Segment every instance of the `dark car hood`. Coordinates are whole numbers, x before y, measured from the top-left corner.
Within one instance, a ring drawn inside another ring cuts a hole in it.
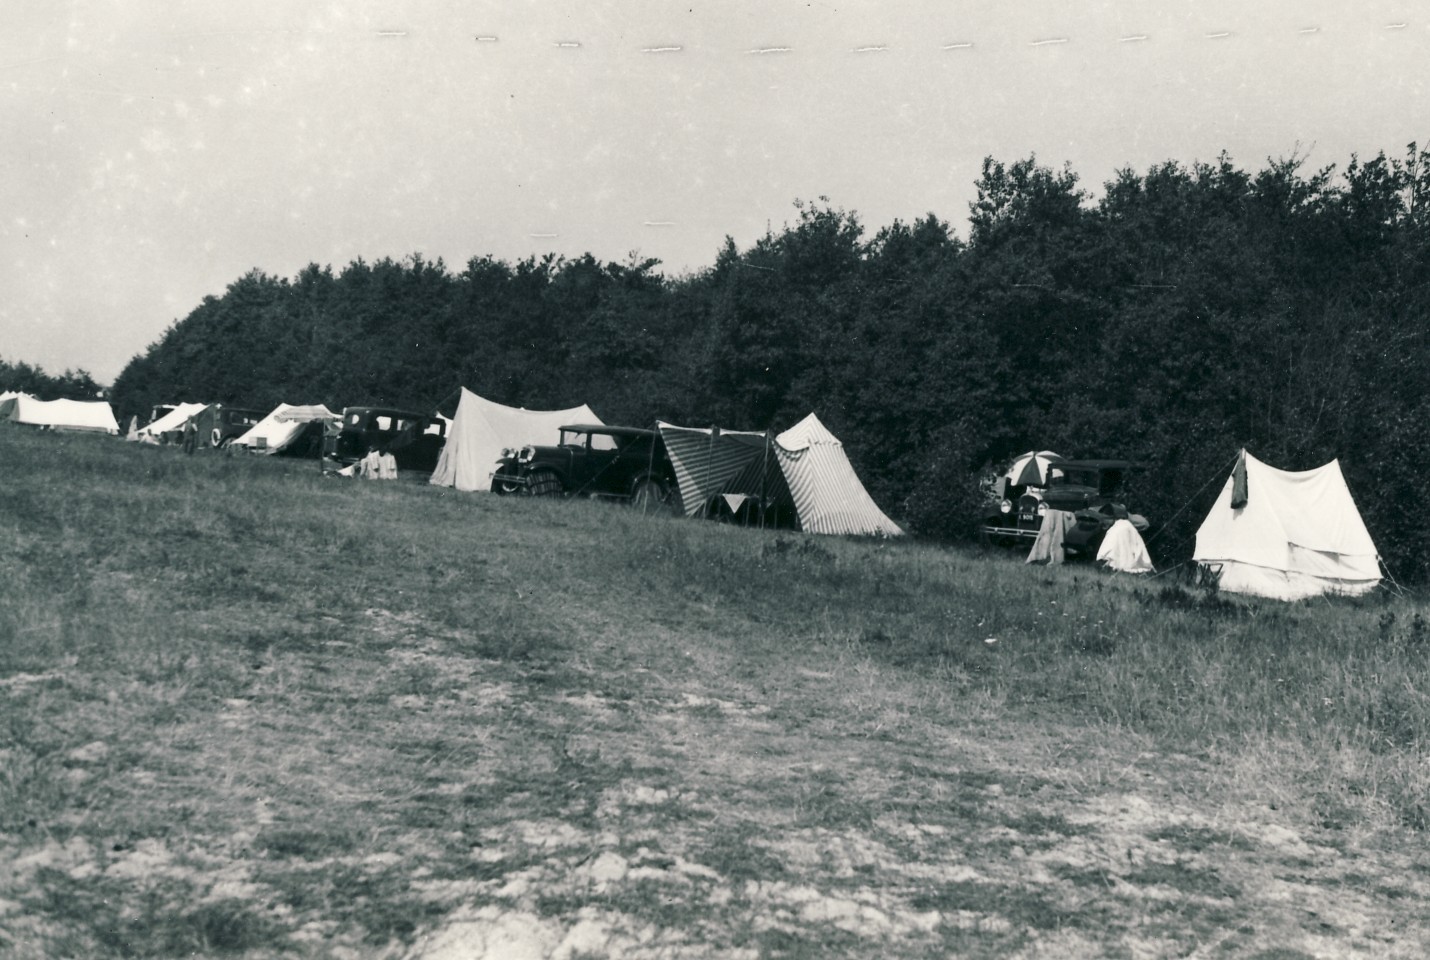
[[[1074,511],[1084,507],[1101,498],[1097,488],[1088,485],[1066,484],[1059,484],[1045,488],[1043,500],[1053,509]]]

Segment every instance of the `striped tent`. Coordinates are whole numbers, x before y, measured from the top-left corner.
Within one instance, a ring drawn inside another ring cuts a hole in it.
[[[776,455],[793,497],[802,530],[815,533],[892,536],[902,535],[903,531],[878,508],[857,476],[839,440],[811,413],[802,421],[775,438]]]
[[[774,438],[765,433],[681,427],[662,422],[658,425],[676,472],[685,512],[689,517],[703,515],[722,497],[733,513],[743,498],[757,498],[767,517],[792,510],[801,530],[812,533],[896,536],[904,532],[877,508],[856,475],[840,443],[812,413],[793,428]]]

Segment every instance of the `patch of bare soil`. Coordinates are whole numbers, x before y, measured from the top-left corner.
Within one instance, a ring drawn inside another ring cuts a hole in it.
[[[862,677],[852,690],[847,669],[782,677],[783,685],[678,683],[647,672],[639,701],[607,699],[590,690],[544,703],[526,714],[561,718],[570,751],[627,771],[571,818],[517,819],[489,828],[474,856],[503,870],[467,889],[464,905],[417,939],[411,960],[488,958],[845,956],[1110,957],[1209,956],[1419,958],[1430,945],[1430,873],[1407,852],[1359,848],[1345,837],[1305,834],[1250,797],[1215,796],[1217,777],[1191,757],[1166,757],[1111,742],[1099,731],[1001,725],[978,729],[958,718],[958,704],[923,704],[892,724],[877,678]]]

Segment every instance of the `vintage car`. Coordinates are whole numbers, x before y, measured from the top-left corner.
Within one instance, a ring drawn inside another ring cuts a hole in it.
[[[446,438],[447,422],[439,416],[397,409],[373,407],[348,407],[343,410],[340,429],[324,438],[323,458],[345,465],[357,462],[373,450],[392,454],[396,460],[398,468],[431,472],[435,467]]]
[[[1036,539],[1044,515],[1050,508],[1073,513],[1076,521],[1065,535],[1065,548],[1075,553],[1095,553],[1106,531],[1119,519],[1129,519],[1140,533],[1149,527],[1146,518],[1128,511],[1123,501],[1127,476],[1138,465],[1124,460],[1061,460],[1051,464],[1045,484],[1003,485],[998,511],[984,518],[979,529],[981,540],[1000,545],[1030,544]]]
[[[212,404],[193,417],[198,431],[198,443],[216,448],[224,447],[265,418],[265,412],[255,410],[229,406],[225,404]]]
[[[492,490],[499,495],[558,496],[586,496],[625,501],[644,510],[678,511],[679,492],[674,469],[659,432],[650,429],[601,425],[570,425],[561,427],[558,445],[531,445],[505,450],[492,479]]]

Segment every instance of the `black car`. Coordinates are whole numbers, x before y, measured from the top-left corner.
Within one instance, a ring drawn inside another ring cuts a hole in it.
[[[980,525],[980,536],[986,541],[1001,545],[1030,544],[1037,537],[1046,510],[1053,509],[1074,513],[1075,522],[1065,535],[1065,548],[1077,553],[1095,553],[1106,531],[1119,519],[1128,519],[1142,533],[1149,524],[1145,517],[1129,512],[1124,502],[1127,477],[1138,466],[1128,460],[1062,460],[1051,464],[1046,485],[1005,487],[998,511],[984,518]]]
[[[527,445],[518,450],[505,450],[492,479],[492,490],[500,495],[520,494],[532,496],[587,496],[626,501],[643,509],[678,510],[679,492],[674,469],[659,432],[650,429],[600,425],[570,425],[561,427],[558,445]]]
[[[263,420],[266,414],[262,411],[228,406],[223,404],[212,404],[193,417],[198,432],[197,441],[199,445],[217,448],[225,446]]]
[[[447,422],[437,415],[390,408],[368,407],[348,407],[343,410],[341,426],[335,435],[328,435],[324,441],[324,457],[344,465],[357,462],[373,450],[394,455],[399,469],[433,471],[446,438]]]

